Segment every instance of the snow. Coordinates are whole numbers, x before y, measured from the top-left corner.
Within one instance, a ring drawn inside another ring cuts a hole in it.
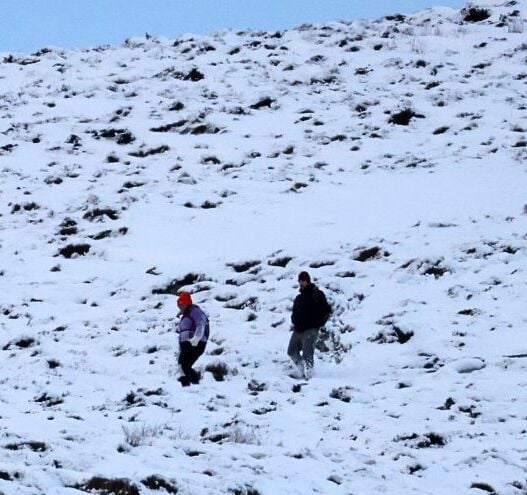
[[[463,22],[461,12],[437,7],[402,19],[347,21],[301,27],[280,34],[224,31],[213,35],[129,40],[121,46],[71,51],[56,48],[29,55],[2,54],[0,105],[0,347],[4,365],[0,372],[1,436],[0,492],[8,494],[83,493],[97,477],[125,481],[129,493],[149,494],[158,492],[268,494],[435,493],[495,493],[517,495],[525,493],[525,399],[527,350],[524,344],[527,240],[525,36],[507,25],[527,17],[526,2],[487,4],[492,17],[477,23]],[[335,309],[320,342],[314,377],[308,382],[293,380],[286,352],[297,273],[308,269]],[[177,312],[173,287],[189,290],[210,317],[213,329],[206,353],[197,364],[204,376],[200,385],[182,389],[177,381]],[[403,126],[388,122],[404,109],[419,114]],[[87,244],[85,254],[64,255],[64,248]],[[193,68],[203,74],[201,81],[184,80]],[[211,370],[224,367],[226,375],[218,382]]]

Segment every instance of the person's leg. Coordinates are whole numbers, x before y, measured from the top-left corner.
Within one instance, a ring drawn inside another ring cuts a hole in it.
[[[296,366],[298,371],[299,378],[303,376],[304,372],[304,364],[303,359],[300,353],[302,349],[302,344],[303,336],[301,332],[297,332],[293,331],[290,339],[287,352],[289,356],[293,362]]]
[[[189,371],[190,375],[190,379],[193,384],[198,384],[200,380],[201,376],[199,372],[195,371],[192,367],[202,354],[205,352],[206,342],[199,342],[197,346],[192,348],[192,352],[189,359],[190,368]]]
[[[183,374],[179,380],[181,382],[182,386],[186,386],[190,385],[192,374],[192,364],[196,361],[193,358],[192,345],[188,342],[180,342],[180,350],[179,354],[178,363],[180,367]]]
[[[302,360],[300,353],[302,349],[302,341],[300,332],[293,331],[290,339],[287,351],[288,356],[291,358],[294,363],[298,365]]]
[[[314,328],[304,332],[304,337],[302,341],[302,352],[303,358],[305,362],[305,369],[304,373],[306,378],[311,378],[313,373],[314,363],[314,355],[316,343],[318,336],[319,328]]]

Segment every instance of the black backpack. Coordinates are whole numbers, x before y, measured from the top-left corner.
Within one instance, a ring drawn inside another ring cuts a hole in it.
[[[320,289],[316,288],[313,293],[313,299],[316,304],[317,308],[317,314],[319,321],[320,326],[324,326],[327,322],[331,314],[331,307],[328,302],[325,295]]]

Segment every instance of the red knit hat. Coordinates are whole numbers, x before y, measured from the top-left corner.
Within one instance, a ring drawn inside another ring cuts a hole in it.
[[[186,292],[182,292],[179,297],[177,301],[177,304],[180,305],[180,304],[185,305],[192,305],[192,299],[190,293]]]

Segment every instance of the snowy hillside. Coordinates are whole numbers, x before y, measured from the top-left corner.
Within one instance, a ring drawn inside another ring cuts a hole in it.
[[[103,493],[125,495],[166,493],[263,495],[413,493],[526,495],[527,491],[527,310],[527,0],[486,2],[458,11],[441,7],[410,16],[303,26],[287,32],[221,32],[207,37],[187,36],[174,40],[151,37],[127,40],[122,46],[73,51],[45,48],[33,54],[0,54],[0,453],[0,492],[7,495]],[[286,351],[297,273],[307,269],[332,302],[334,313],[319,343],[315,375],[309,383],[292,380]],[[201,385],[182,389],[177,380],[176,294],[185,287],[212,318],[212,339],[199,365],[204,375]]]

